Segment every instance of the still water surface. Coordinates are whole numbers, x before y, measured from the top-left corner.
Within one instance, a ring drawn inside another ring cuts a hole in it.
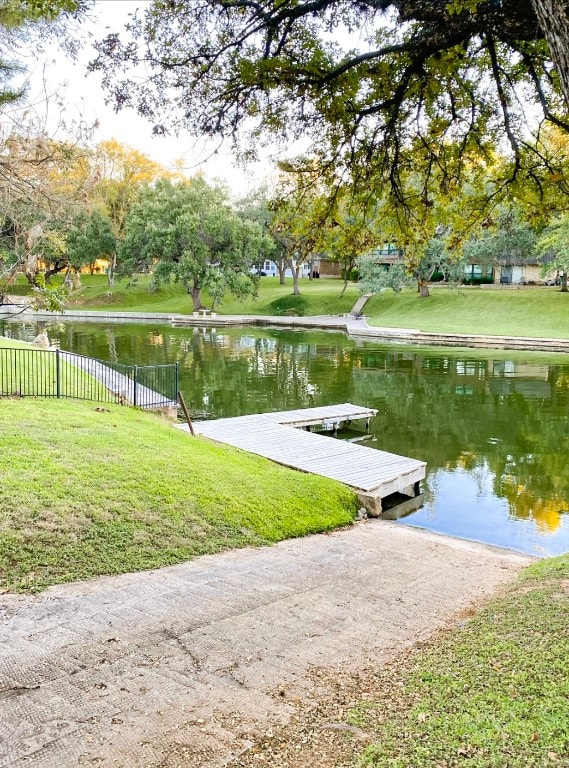
[[[293,331],[278,329],[174,329],[168,326],[67,323],[49,328],[49,337],[63,349],[108,360],[141,365],[179,361],[181,388],[195,418],[227,416],[345,402],[379,409],[365,444],[427,461],[424,507],[399,522],[503,546],[540,556],[569,552],[569,357],[529,353],[419,349],[350,341],[341,333]],[[30,340],[37,331],[36,325],[0,324],[0,333]]]

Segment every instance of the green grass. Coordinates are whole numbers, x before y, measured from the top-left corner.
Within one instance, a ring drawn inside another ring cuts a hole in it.
[[[383,693],[375,691],[375,701],[363,703],[351,711],[349,721],[373,733],[374,744],[365,750],[358,763],[359,767],[388,768],[426,768],[462,766],[466,768],[533,768],[569,764],[569,555],[532,565],[509,593],[491,602],[483,611],[425,650],[417,651],[411,661],[390,675]]]
[[[351,310],[359,295],[357,286],[350,283],[343,299],[338,298],[344,283],[336,279],[321,279],[310,281],[304,277],[300,282],[301,296],[292,296],[292,278],[286,278],[286,286],[280,286],[277,278],[261,277],[258,299],[239,301],[228,295],[226,300],[215,309],[221,314],[281,315],[286,314],[307,315],[342,314]],[[72,296],[68,308],[125,311],[158,312],[182,314],[192,312],[192,299],[180,284],[165,285],[155,292],[151,291],[149,275],[137,276],[134,280],[122,279],[110,290],[105,276],[83,275],[81,289]],[[211,307],[211,298],[204,292],[202,301],[205,306]],[[19,281],[13,292],[27,290]],[[54,277],[54,285],[59,281]]]
[[[344,296],[340,300],[339,295],[343,286],[343,282],[336,279],[300,280],[301,296],[292,296],[292,279],[288,277],[286,286],[280,286],[277,278],[265,277],[261,279],[258,299],[249,299],[244,302],[240,302],[229,298],[220,307],[219,312],[225,314],[286,315],[291,313],[300,316],[313,315],[336,315],[349,312],[359,297],[359,292],[356,284],[349,284]]]
[[[27,343],[19,342],[0,336],[0,393],[16,396],[36,396],[55,397],[57,393],[57,363],[54,351],[39,348]],[[105,400],[108,394],[104,386],[95,378],[63,359],[59,360],[59,391],[62,397],[81,397],[86,394],[94,399]],[[12,355],[2,350],[25,350],[20,354]]]
[[[386,290],[368,300],[364,310],[370,325],[414,329],[433,332],[569,338],[569,294],[562,294],[558,288],[529,287],[520,289],[462,288],[458,291],[434,286],[429,297],[422,300],[414,289],[406,289],[398,294]],[[259,297],[241,302],[230,297],[216,309],[221,314],[270,315],[340,315],[351,310],[359,296],[357,284],[350,284],[343,299],[339,298],[343,281],[333,279],[301,280],[301,296],[292,296],[292,279],[287,277],[287,285],[279,286],[277,278],[266,277],[261,279]],[[82,276],[83,287],[71,299],[69,308],[179,314],[192,313],[191,299],[180,284],[171,284],[163,287],[157,292],[150,292],[150,276],[139,276],[133,281],[123,279],[110,291],[105,276]],[[19,281],[12,292],[25,291],[26,287]],[[204,292],[203,301],[205,306],[211,307],[211,299]]]
[[[98,412],[94,403],[24,399],[0,399],[0,479],[0,589],[35,591],[53,583],[159,567],[228,548],[264,544],[342,526],[352,522],[358,506],[355,495],[339,483],[281,467],[246,453],[189,436],[158,417],[135,409],[113,406]]]
[[[364,311],[369,317],[369,324],[375,326],[408,328],[432,332],[569,338],[569,294],[562,294],[558,288],[539,288],[533,287],[516,290],[482,289],[463,288],[457,291],[446,288],[433,288],[429,297],[421,299],[415,290],[407,289],[398,294],[391,291],[385,291],[367,301]]]

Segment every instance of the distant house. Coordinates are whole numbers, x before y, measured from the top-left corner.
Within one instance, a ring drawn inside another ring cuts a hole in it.
[[[85,265],[80,269],[81,274],[106,274],[107,271],[111,263],[110,260],[102,258],[96,258],[92,265]]]
[[[403,260],[403,250],[397,247],[396,244],[390,243],[373,249],[368,253],[377,257],[377,263],[387,269],[399,262]],[[324,257],[320,257],[318,266],[320,277],[343,277],[341,264],[337,261]]]
[[[536,285],[553,284],[557,278],[556,270],[554,270],[542,277],[542,266],[552,261],[552,256],[547,254],[530,260],[504,259],[499,263],[492,266],[471,263],[466,265],[464,269],[465,274],[464,283],[471,284]]]
[[[389,243],[371,250],[369,254],[377,256],[377,264],[387,267],[393,266],[393,265],[402,261],[404,256],[404,252],[403,249],[397,247],[397,245],[393,243]]]
[[[251,272],[258,273],[262,276],[267,276],[276,277],[279,273],[276,263],[267,259],[252,268]],[[308,277],[310,270],[310,263],[303,263],[301,267],[301,277]],[[292,277],[292,271],[288,267],[284,275],[287,277]],[[317,265],[319,260],[314,260],[312,265]],[[312,267],[315,269],[318,267],[314,266]]]
[[[556,270],[551,270],[542,277],[542,271],[545,266],[553,261],[553,254],[545,254],[527,263],[515,263],[500,265],[495,271],[500,273],[496,277],[495,282],[505,284],[553,284],[558,277]]]

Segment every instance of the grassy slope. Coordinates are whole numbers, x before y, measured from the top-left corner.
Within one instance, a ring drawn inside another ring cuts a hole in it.
[[[349,311],[357,300],[359,294],[356,284],[350,284],[343,299],[338,298],[343,285],[341,280],[323,279],[311,281],[304,279],[300,280],[301,296],[292,297],[292,278],[287,278],[285,286],[280,286],[277,278],[265,277],[260,280],[259,298],[240,301],[228,296],[226,301],[217,307],[219,314],[262,314],[277,315],[289,312],[301,315],[342,314]],[[191,298],[180,284],[172,284],[162,287],[159,292],[149,293],[149,276],[140,276],[132,283],[126,279],[119,281],[110,292],[105,276],[82,276],[82,289],[70,301],[70,308],[154,312],[177,313],[192,313]],[[211,298],[204,291],[203,302],[206,307],[211,307]],[[24,290],[25,286],[19,284],[18,289]]]
[[[20,399],[0,400],[0,477],[3,483],[0,498],[0,587],[18,590],[37,590],[49,584],[94,576],[139,570],[187,560],[198,555],[232,547],[263,544],[349,524],[358,508],[354,494],[338,483],[283,468],[255,456],[188,436],[155,416],[132,409],[110,406],[110,411],[96,411],[93,403]]]
[[[428,298],[422,300],[414,289],[407,289],[398,294],[391,291],[385,291],[369,300],[364,310],[372,326],[411,328],[427,331],[450,333],[470,333],[561,338],[569,338],[569,295],[561,293],[558,288],[484,289],[463,288],[458,291],[435,287]],[[276,278],[261,278],[259,297],[240,302],[230,298],[217,309],[220,314],[284,315],[288,313],[301,315],[342,314],[351,310],[358,297],[358,287],[351,283],[343,299],[339,299],[342,283],[338,279],[301,280],[301,297],[292,297],[292,280],[288,277],[286,287],[279,286]],[[106,310],[160,312],[181,314],[192,312],[190,299],[181,286],[173,284],[164,287],[157,293],[149,293],[149,276],[140,276],[130,288],[127,280],[120,281],[109,294],[105,276],[83,276],[83,288],[71,299],[70,308]],[[211,307],[211,300],[204,294],[204,304]],[[24,286],[18,285],[14,290],[25,290]]]
[[[419,651],[395,673],[391,672],[384,689],[374,691],[375,702],[362,704],[351,712],[350,721],[374,734],[375,743],[364,752],[357,765],[378,768],[426,768],[463,766],[469,768],[536,768],[540,766],[569,765],[569,554],[560,558],[543,561],[524,572],[520,581],[508,594],[493,601],[479,614],[427,649]]]
[[[563,294],[556,288],[530,288],[517,290],[469,289],[453,290],[435,287],[428,298],[420,298],[415,290],[407,289],[398,294],[388,290],[373,297],[367,303],[364,311],[369,317],[370,325],[392,327],[412,328],[425,331],[449,333],[465,333],[562,338],[569,338],[569,294]]]

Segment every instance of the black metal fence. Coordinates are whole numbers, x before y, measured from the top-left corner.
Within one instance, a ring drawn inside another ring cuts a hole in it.
[[[117,402],[144,408],[167,408],[176,406],[177,400],[179,369],[177,363],[173,364],[146,366],[127,365],[99,360],[60,350],[27,349],[1,347],[0,352],[0,396],[28,396],[81,399],[102,402]]]

